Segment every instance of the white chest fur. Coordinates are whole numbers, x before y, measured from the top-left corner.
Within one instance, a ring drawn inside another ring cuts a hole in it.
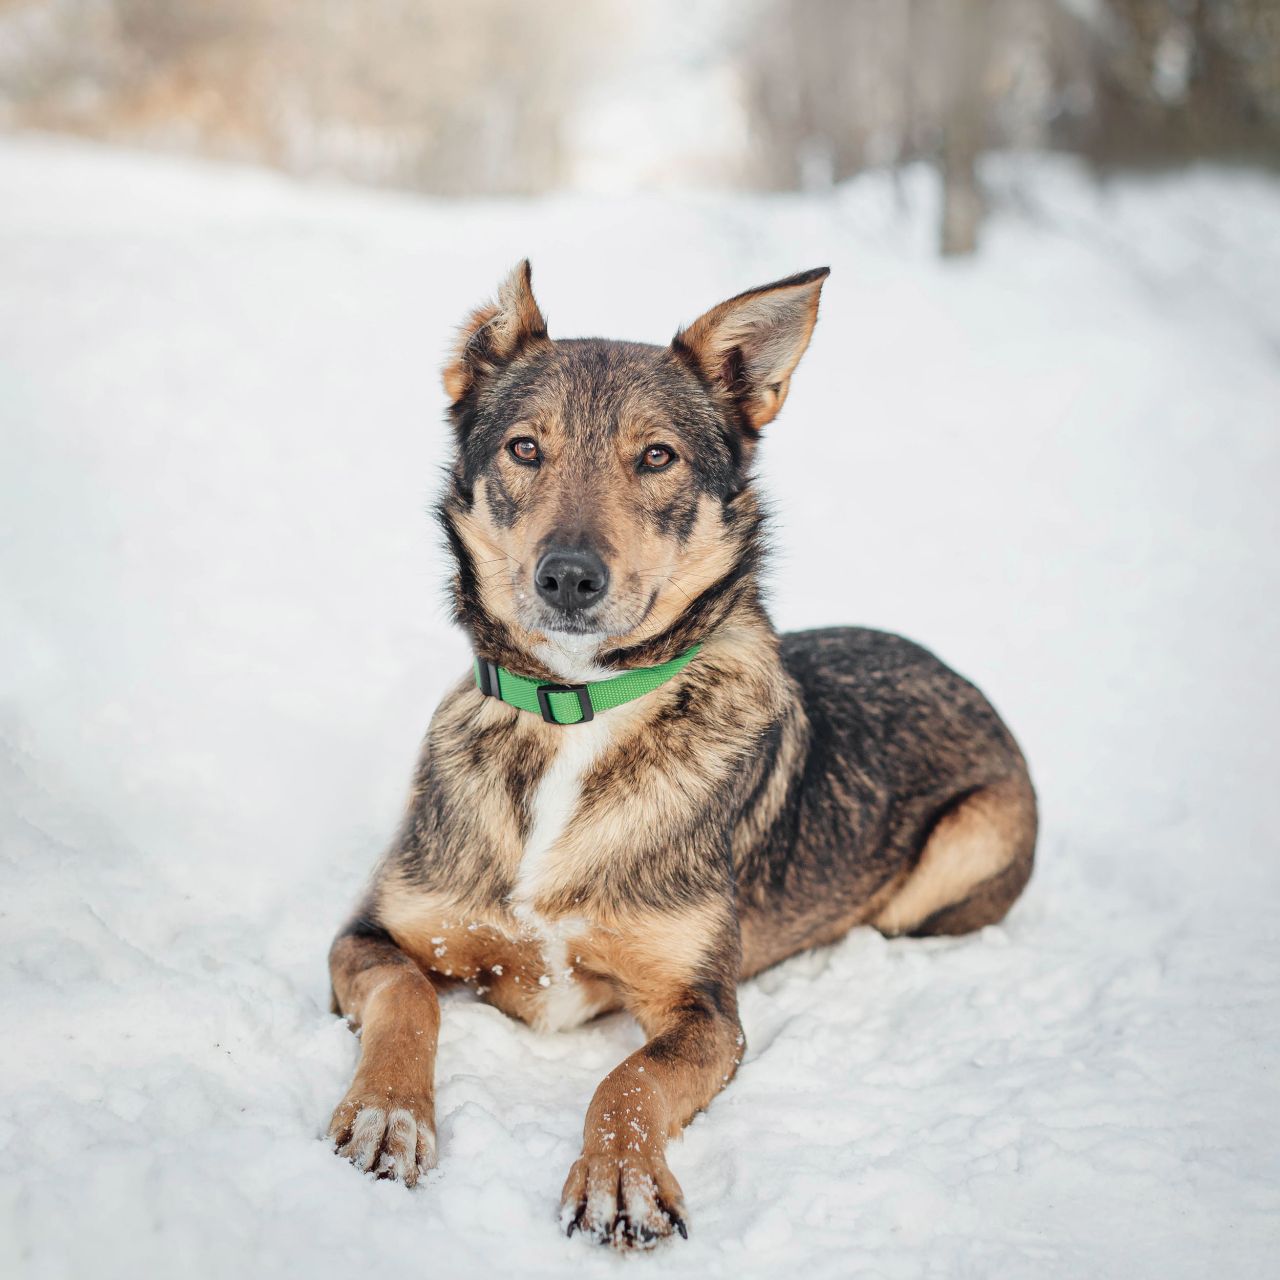
[[[585,1000],[582,986],[574,978],[573,958],[569,953],[569,938],[583,930],[583,922],[575,918],[548,920],[536,911],[535,904],[554,871],[555,848],[574,815],[580,801],[582,781],[610,741],[610,721],[605,715],[585,724],[563,727],[557,752],[534,792],[530,807],[532,820],[510,902],[515,915],[541,939],[544,972],[539,980],[542,990],[535,1025],[548,1031],[577,1025],[597,1011]]]

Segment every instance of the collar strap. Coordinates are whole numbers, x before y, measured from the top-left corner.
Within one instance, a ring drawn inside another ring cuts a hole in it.
[[[515,674],[495,664],[477,658],[474,663],[476,684],[484,696],[491,697],[524,711],[539,713],[547,723],[561,725],[581,723],[592,720],[596,714],[633,700],[655,690],[682,670],[698,652],[701,646],[695,645],[675,658],[657,666],[630,671],[604,680],[577,685],[547,684]]]

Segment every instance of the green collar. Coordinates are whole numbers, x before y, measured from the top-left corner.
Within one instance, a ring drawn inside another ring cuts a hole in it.
[[[699,651],[701,645],[695,645],[675,658],[657,666],[626,672],[604,680],[577,685],[546,684],[515,674],[486,660],[476,659],[474,666],[477,685],[484,696],[493,697],[521,710],[538,713],[549,724],[567,725],[591,721],[596,713],[610,709],[640,697],[656,689],[683,669]]]

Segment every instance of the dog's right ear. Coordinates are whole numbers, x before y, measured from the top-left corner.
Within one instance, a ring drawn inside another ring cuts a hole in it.
[[[496,301],[478,308],[460,328],[457,341],[443,374],[444,388],[455,405],[480,381],[513,359],[529,344],[548,340],[546,322],[532,293],[530,263],[526,258],[518,264],[500,285]]]

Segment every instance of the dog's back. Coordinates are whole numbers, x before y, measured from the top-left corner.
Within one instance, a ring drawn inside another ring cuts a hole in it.
[[[760,761],[757,797],[768,793],[767,777],[789,753],[787,797],[763,836],[739,852],[739,890],[744,933],[744,972],[751,973],[792,953],[799,938],[838,938],[856,924],[870,923],[888,933],[965,932],[1001,919],[1031,874],[1037,824],[1034,794],[1021,750],[985,696],[925,649],[901,636],[864,628],[829,628],[784,634],[780,646],[781,661],[796,687],[804,721],[799,750],[786,750],[782,733],[771,739]]]

